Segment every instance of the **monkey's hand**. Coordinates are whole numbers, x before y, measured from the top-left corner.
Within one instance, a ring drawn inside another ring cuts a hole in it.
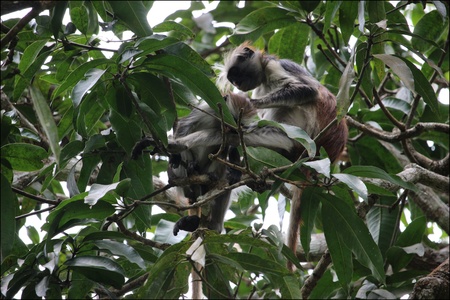
[[[186,216],[179,219],[174,226],[173,231],[173,233],[176,237],[180,230],[183,230],[191,232],[195,231],[199,226],[200,222],[200,218],[196,215],[191,215],[193,216]]]
[[[175,140],[169,140],[168,146],[167,148],[168,152],[174,154],[178,154],[185,150],[186,150],[189,148],[185,145],[180,143]]]
[[[149,137],[145,137],[140,141],[137,142],[134,146],[132,150],[131,158],[134,160],[136,160],[142,153],[144,149],[150,146],[156,146],[156,144],[153,138]],[[156,148],[152,151],[151,155],[158,152]]]

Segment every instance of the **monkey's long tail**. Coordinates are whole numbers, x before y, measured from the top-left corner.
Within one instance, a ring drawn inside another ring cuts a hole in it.
[[[290,219],[287,237],[287,245],[296,255],[296,251],[299,237],[300,226],[301,220],[301,203],[302,189],[294,186],[293,193],[291,202]],[[291,261],[288,261],[287,267],[292,273],[295,269],[295,267]]]

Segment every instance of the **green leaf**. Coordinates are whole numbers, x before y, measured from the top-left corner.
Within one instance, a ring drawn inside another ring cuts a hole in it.
[[[33,244],[38,244],[40,240],[40,236],[35,227],[31,226],[26,226],[27,234],[28,238],[29,237]]]
[[[164,51],[167,53],[175,56],[190,63],[194,66],[204,74],[209,77],[215,76],[215,74],[211,67],[198,53],[185,43],[180,42],[175,44],[170,45],[164,48]]]
[[[337,228],[334,216],[332,215],[333,211],[327,209],[329,208],[325,203],[322,210],[322,220],[324,232],[327,244],[333,263],[333,267],[338,277],[340,283],[343,288],[347,290],[352,279],[353,271],[352,252],[351,248],[346,245],[344,240],[338,227]]]
[[[121,172],[121,178],[130,178],[131,182],[130,187],[126,194],[126,196],[132,199],[140,199],[153,191],[152,172],[152,162],[149,156],[142,155],[136,160],[131,160],[123,164]],[[133,211],[133,215],[136,219],[136,226],[139,231],[144,232],[148,228],[150,228],[151,210],[151,205],[140,205]]]
[[[354,209],[350,207],[347,203],[338,198],[328,194],[320,194],[322,202],[322,215],[324,220],[327,217],[333,220],[333,228],[345,243],[352,251],[359,262],[363,265],[371,270],[373,276],[381,283],[385,283],[385,275],[382,256],[379,249],[372,238],[365,224],[357,215]]]
[[[343,1],[331,1],[326,4],[325,10],[324,23],[322,31],[325,34],[327,34],[329,28],[334,19],[335,16],[342,2]]]
[[[278,55],[278,56],[286,59],[290,59],[300,64],[303,62],[305,48],[308,45],[309,37],[308,33],[310,29],[308,25],[301,23],[296,23],[284,28],[283,28],[278,31],[270,38],[269,43],[269,53]]]
[[[90,292],[93,287],[94,287],[95,283],[94,281],[90,280],[83,275],[77,272],[73,272],[72,275],[71,280],[71,284],[68,291],[68,298],[71,299],[85,299],[87,294]]]
[[[72,220],[94,219],[99,220],[103,220],[107,217],[113,214],[115,211],[114,207],[110,203],[101,200],[96,203],[96,205],[90,206],[84,203],[83,199],[87,194],[87,192],[73,197],[70,199],[64,200],[55,210],[51,212],[47,218],[47,223],[55,228],[53,233],[49,229],[49,234],[48,238],[51,238],[54,234],[58,233],[60,229]]]
[[[3,173],[0,174],[1,186],[1,206],[2,208],[0,212],[1,232],[1,261],[3,265],[4,259],[12,253],[16,237],[15,233],[16,229],[16,220],[15,220],[17,204],[17,199],[15,194],[12,190],[9,182],[3,174]]]
[[[69,269],[82,274],[88,278],[96,282],[102,283],[109,284],[119,289],[125,282],[124,271],[121,266],[112,260],[105,257],[95,256],[79,256],[69,260],[64,263]]]
[[[100,65],[108,65],[113,63],[113,61],[105,58],[106,59],[95,59],[85,63],[81,65],[69,74],[63,83],[54,91],[52,95],[52,99],[54,99],[67,89],[74,86],[75,84],[83,78],[88,71]]]
[[[147,20],[147,15],[148,11],[143,4],[142,1],[108,1],[108,2],[113,10],[115,18],[116,17],[125,23],[125,25],[139,37],[143,37],[152,35],[152,30]]]
[[[64,147],[61,151],[60,160],[61,165],[63,165],[71,159],[78,155],[79,153],[83,151],[84,147],[84,142],[77,140],[75,140],[70,142],[66,145]]]
[[[396,75],[400,78],[405,86],[411,91],[415,91],[414,78],[412,72],[406,63],[400,58],[396,56],[388,54],[374,54],[373,56],[378,59],[382,61],[391,68]]]
[[[153,31],[156,32],[166,32],[175,31],[180,39],[184,39],[193,38],[195,37],[195,34],[187,27],[180,23],[174,22],[176,21],[172,21],[168,20],[170,21],[165,21],[153,27]]]
[[[31,82],[33,78],[40,70],[42,66],[47,58],[51,53],[51,51],[48,51],[41,53],[42,48],[38,41],[31,45],[26,49],[24,54],[21,61],[19,64],[19,69],[21,72],[21,76],[16,76],[15,82],[14,86],[13,99],[18,100],[24,90]],[[32,47],[35,43],[38,43],[37,47]],[[27,51],[31,46],[31,51]],[[24,62],[23,64],[20,63]]]
[[[355,77],[354,66],[354,54],[353,52],[345,68],[341,78],[339,82],[339,91],[336,96],[337,106],[337,116],[338,120],[344,118],[347,113],[348,109],[350,106],[350,89],[352,84]]]
[[[366,202],[368,201],[368,193],[367,188],[363,181],[361,180],[356,176],[348,174],[333,174],[332,176],[336,178],[347,185],[348,186],[354,191]]]
[[[315,170],[317,173],[325,175],[328,178],[330,178],[330,174],[331,162],[329,159],[330,158],[325,158],[325,159],[307,162],[304,162],[303,165],[305,165]]]
[[[292,275],[288,276],[283,276],[282,279],[282,283],[283,283],[280,289],[281,295],[283,299],[301,299],[302,297],[298,279],[295,276]]]
[[[82,4],[81,6],[73,7],[70,8],[70,16],[71,20],[75,25],[78,30],[83,34],[87,35],[88,23],[88,13],[86,9]]]
[[[252,12],[242,19],[237,25],[232,36],[230,36],[230,40],[234,45],[239,44],[247,40],[256,41],[259,37],[265,33],[288,26],[297,22],[294,17],[286,13],[286,10],[275,7],[264,7]]]
[[[317,193],[320,193],[321,189],[314,187],[308,187],[303,190],[301,200],[301,220],[304,220],[300,225],[300,238],[301,244],[305,252],[306,257],[308,257],[310,249],[311,238],[312,230],[313,232],[316,217],[319,207],[320,202],[317,198]]]
[[[404,188],[409,189],[416,192],[417,188],[413,184],[403,181],[399,177],[395,175],[391,175],[387,173],[383,170],[379,168],[371,166],[351,166],[343,171],[347,174],[351,174],[360,177],[377,178],[385,180]]]
[[[421,53],[425,53],[429,49],[433,46],[426,41],[428,40],[434,41],[436,42],[446,30],[446,27],[448,27],[448,18],[446,23],[437,10],[433,10],[422,17],[414,28],[414,35],[411,40],[412,46]],[[421,37],[426,37],[426,40]]]
[[[133,73],[129,78],[135,86],[135,90],[139,97],[139,100],[143,102],[155,113],[159,116],[158,125],[167,132],[172,128],[172,125],[176,117],[176,107],[172,101],[166,101],[170,97],[167,89],[163,82],[157,77],[149,73],[140,72],[142,73]],[[167,134],[163,136],[158,138],[164,139],[163,140],[167,138]]]
[[[186,282],[187,282],[189,275],[190,265],[187,261],[185,253],[188,248],[192,243],[190,242],[181,242],[170,247],[164,251],[164,252],[150,270],[148,279],[138,294],[142,298],[160,299],[165,298],[165,296],[174,284],[175,275],[175,270],[180,272],[182,276],[177,276],[180,283],[184,283],[184,288],[187,288]]]
[[[166,47],[180,42],[178,39],[172,37],[168,37],[164,35],[157,34],[142,38],[137,41],[135,45],[138,49],[143,51],[137,56],[139,57],[143,57],[158,50],[160,50]]]
[[[303,147],[307,150],[309,158],[310,157],[311,158],[315,157],[316,153],[316,144],[304,130],[296,126],[294,126],[286,124],[279,123],[279,126],[285,131],[288,136],[289,137],[296,140],[301,143]],[[259,124],[265,124],[260,121],[257,126],[262,126]]]
[[[52,151],[55,158],[57,164],[59,165],[60,151],[59,138],[58,133],[58,129],[55,123],[52,112],[49,106],[47,101],[44,97],[38,87],[30,86],[30,91],[34,106],[34,108],[40,124],[48,140],[49,146]]]
[[[48,157],[48,153],[41,147],[35,145],[22,143],[16,143],[12,144],[7,144],[1,147],[1,155],[2,159],[6,159],[10,163],[12,168],[16,171],[33,171],[41,169],[44,165],[42,161]]]
[[[84,75],[85,79],[81,80],[77,83],[73,89],[71,96],[74,108],[77,108],[81,102],[83,97],[97,82],[106,71],[107,70],[95,69],[95,68],[90,70]]]
[[[347,45],[352,34],[354,30],[355,24],[355,20],[357,16],[358,12],[358,2],[354,1],[342,1],[342,2],[339,8],[339,22],[342,34],[343,41],[344,45]]]
[[[55,6],[51,11],[51,26],[53,34],[55,38],[59,38],[59,33],[63,32],[62,31],[61,27],[65,12],[66,12],[68,1],[58,1]]]
[[[116,255],[122,256],[126,258],[131,262],[137,264],[140,268],[145,269],[145,264],[143,259],[135,249],[128,245],[116,241],[106,240],[98,240],[93,242],[98,248],[104,250],[108,250],[111,254]]]
[[[257,255],[246,253],[241,253],[231,252],[225,256],[233,260],[234,260],[246,270],[251,272],[264,273],[272,274],[280,276],[287,275],[288,271],[285,267],[279,264],[274,261],[265,260],[261,259],[261,257]]]
[[[89,195],[85,197],[84,203],[88,204],[89,205],[95,205],[98,201],[99,200],[109,192],[114,190],[119,189],[119,185],[125,186],[123,185],[129,185],[131,180],[129,179],[124,179],[122,181],[108,185],[97,184],[93,184],[90,189],[88,194]]]
[[[378,245],[384,258],[390,245],[393,236],[396,231],[397,220],[397,216],[399,211],[399,207],[397,204],[396,207],[392,210],[388,208],[384,207],[375,206],[370,209],[366,216],[367,225],[370,232],[375,241]],[[379,201],[380,205],[390,206],[394,204],[397,198],[394,197],[382,197]]]
[[[411,62],[405,58],[400,57],[408,66],[411,70],[413,74],[414,78],[415,90],[416,94],[421,95],[426,104],[430,106],[431,110],[440,118],[440,115],[437,96],[432,87],[430,83],[419,69]]]

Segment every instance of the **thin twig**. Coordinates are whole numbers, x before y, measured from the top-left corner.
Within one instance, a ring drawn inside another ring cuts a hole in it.
[[[384,105],[382,101],[379,96],[377,89],[374,86],[373,90],[373,94],[375,99],[377,103],[380,107],[383,112],[392,123],[403,132],[405,131],[405,125],[397,120],[387,109]]]
[[[61,200],[52,200],[48,199],[38,196],[31,194],[21,190],[14,187],[11,187],[12,190],[16,193],[26,197],[33,200],[44,203],[56,206],[60,204],[61,202]]]
[[[36,211],[31,212],[26,214],[20,215],[15,217],[15,220],[17,220],[28,217],[34,215],[39,214],[44,212],[49,211],[55,208],[57,206],[55,205],[47,208]]]

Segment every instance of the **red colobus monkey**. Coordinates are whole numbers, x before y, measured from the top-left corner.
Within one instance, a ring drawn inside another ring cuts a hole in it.
[[[253,89],[251,102],[258,111],[261,118],[296,126],[302,128],[312,139],[336,118],[336,98],[327,88],[322,85],[303,68],[297,64],[287,59],[279,59],[260,50],[256,49],[247,42],[232,50],[224,59],[224,69],[219,77],[218,84],[224,86],[226,79],[238,89],[245,92]],[[324,148],[328,154],[331,161],[335,162],[344,150],[348,135],[347,126],[344,119],[328,130],[316,141],[317,149]],[[295,253],[298,240],[300,221],[300,215],[301,189],[295,188],[293,192],[289,229],[287,239],[288,245]],[[301,154],[301,150],[295,154],[298,158]],[[288,268],[293,269],[293,265],[289,264]]]
[[[204,102],[198,107],[202,110],[195,109],[187,116],[179,120],[177,128],[174,134],[173,140],[169,141],[168,149],[173,155],[168,169],[169,177],[176,178],[208,174],[216,180],[222,180],[227,179],[229,183],[237,182],[240,177],[240,172],[228,168],[223,164],[215,160],[210,160],[208,155],[217,153],[223,141],[221,120],[215,114],[214,110]],[[258,118],[256,110],[245,95],[230,93],[224,97],[227,106],[236,122],[242,109],[242,123],[244,143],[248,146],[262,146],[279,152],[292,160],[291,153],[297,153],[301,147],[299,143],[291,139],[280,129],[273,127],[257,127]],[[230,190],[212,200],[208,222],[208,228],[222,233],[225,214],[230,204]],[[221,154],[223,158],[235,164],[240,164],[240,156],[236,148],[239,144],[239,137],[236,131],[229,129],[225,137],[226,146]],[[183,187],[182,192],[191,202],[195,202],[198,197],[204,195],[215,186],[197,185]],[[199,216],[188,216],[179,220],[174,227],[175,236],[179,230],[194,231],[199,225]]]

